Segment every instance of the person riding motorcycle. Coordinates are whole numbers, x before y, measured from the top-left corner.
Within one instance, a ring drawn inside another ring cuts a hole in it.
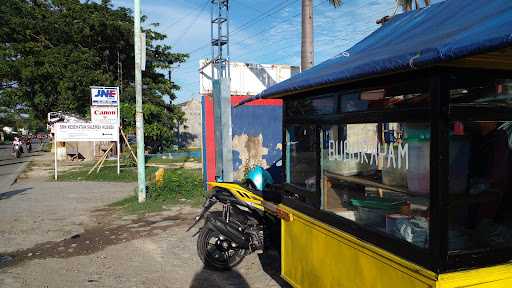
[[[13,155],[17,158],[19,158],[23,152],[22,144],[19,138],[17,137],[15,137],[12,143],[12,151]]]
[[[16,151],[15,150],[16,145],[20,145],[21,147],[21,142],[19,138],[18,137],[14,137],[14,139],[12,143],[12,152]]]
[[[31,137],[27,137],[25,140],[25,144],[27,148],[28,153],[31,153],[32,151],[32,144]]]

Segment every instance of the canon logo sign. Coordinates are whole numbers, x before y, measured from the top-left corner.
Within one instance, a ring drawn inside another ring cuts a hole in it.
[[[119,114],[118,107],[108,106],[91,106],[91,122],[93,123],[108,124],[117,124],[118,126],[119,120]]]
[[[108,111],[95,110],[93,113],[95,114],[93,115],[105,116],[116,115],[117,111],[114,110]]]

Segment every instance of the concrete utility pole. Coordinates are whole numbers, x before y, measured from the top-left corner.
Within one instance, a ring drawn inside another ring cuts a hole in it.
[[[145,202],[146,198],[145,164],[144,151],[144,129],[143,116],[142,93],[142,80],[141,63],[142,59],[141,50],[141,45],[146,44],[141,42],[140,9],[140,0],[134,0],[134,32],[135,54],[135,81],[136,103],[136,127],[137,149],[137,159],[138,181],[138,202],[140,203]]]
[[[302,20],[301,24],[302,26],[301,51],[301,72],[313,66],[314,62],[313,34],[313,0],[302,0]]]
[[[216,176],[222,177],[223,181],[233,182],[232,142],[231,115],[230,75],[229,66],[229,0],[211,0],[212,5],[211,14],[211,34],[212,56],[212,91],[214,103],[215,129],[216,153]]]

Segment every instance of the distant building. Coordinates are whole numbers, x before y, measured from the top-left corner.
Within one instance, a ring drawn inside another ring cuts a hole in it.
[[[179,126],[178,135],[178,142],[181,147],[194,148],[201,148],[202,119],[201,121],[201,101],[194,99],[187,101],[177,105],[182,109],[185,114],[185,122]]]

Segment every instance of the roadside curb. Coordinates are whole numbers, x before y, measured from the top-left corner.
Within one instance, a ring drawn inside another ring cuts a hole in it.
[[[14,174],[16,176],[12,177],[15,178],[11,181],[10,182],[9,186],[11,186],[15,184],[17,182],[20,175],[32,161],[32,159],[29,160],[29,161],[21,163],[20,167],[17,168]]]

